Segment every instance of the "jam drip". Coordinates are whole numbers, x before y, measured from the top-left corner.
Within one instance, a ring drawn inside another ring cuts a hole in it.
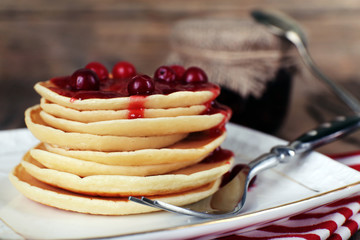
[[[203,163],[214,163],[223,161],[229,159],[234,156],[233,152],[229,150],[219,147],[217,148],[205,158],[200,162]]]
[[[232,115],[232,110],[228,107],[215,101],[210,101],[206,104],[206,110],[202,113],[208,115],[220,113],[224,115],[222,122],[215,127],[209,130],[208,130],[210,134],[216,136],[220,135],[226,130],[225,127],[226,124],[230,119]]]
[[[244,171],[245,174],[248,174],[249,170],[248,166],[245,164],[236,164],[231,170],[223,175],[222,180],[220,187],[222,187],[224,186],[232,180],[233,180],[236,175],[241,171]],[[249,185],[249,189],[254,186],[256,178],[256,176],[250,181]]]
[[[214,163],[223,161],[230,158],[234,156],[234,154],[232,151],[224,149],[220,147],[218,147],[204,159],[203,159],[201,163]],[[220,187],[224,186],[225,185],[231,181],[240,171],[244,171],[245,174],[247,174],[249,170],[248,166],[245,164],[236,164],[231,170],[223,175],[222,180]],[[250,181],[249,187],[253,187],[255,182],[256,176]]]
[[[135,95],[134,96],[130,96],[130,101],[128,111],[129,111],[128,115],[128,119],[144,118],[145,106],[144,108],[146,98],[145,96]]]

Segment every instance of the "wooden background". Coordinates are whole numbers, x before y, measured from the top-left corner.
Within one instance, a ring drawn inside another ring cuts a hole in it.
[[[360,93],[357,89],[360,78],[360,0],[318,0],[314,1],[280,0],[261,1],[257,0],[199,0],[193,1],[175,0],[171,1],[159,0],[146,1],[136,0],[117,1],[111,0],[97,1],[93,0],[83,1],[52,1],[38,0],[26,1],[0,0],[0,130],[24,127],[23,112],[29,106],[38,103],[39,98],[32,88],[35,82],[46,80],[53,76],[66,75],[94,60],[102,62],[109,66],[120,60],[126,60],[134,63],[141,72],[153,72],[156,67],[162,64],[169,51],[169,32],[174,22],[182,19],[205,16],[248,17],[249,11],[255,8],[271,8],[284,11],[300,22],[308,34],[310,51],[321,69],[334,79],[351,90],[360,98]],[[291,105],[287,119],[283,127],[276,135],[289,140],[323,120],[327,120],[338,114],[349,114],[345,106],[340,102],[317,80],[308,73],[296,81],[292,93]],[[356,136],[351,139],[324,149],[323,152],[337,152],[358,149],[359,143]]]

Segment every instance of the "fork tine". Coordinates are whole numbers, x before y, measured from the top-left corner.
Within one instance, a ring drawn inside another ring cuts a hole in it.
[[[191,215],[193,211],[187,209],[186,208],[184,212],[184,208],[180,207],[157,200],[152,200],[148,198],[144,197],[141,197],[141,200],[146,204],[149,206],[151,206],[164,210],[176,213],[180,213],[191,212]]]
[[[129,196],[128,200],[141,204],[152,207],[154,207],[153,205],[145,202],[141,199],[136,197],[130,196]]]
[[[130,196],[128,199],[131,201],[142,204],[148,206],[157,208],[163,210],[175,213],[179,213],[192,216],[204,217],[204,213],[200,213],[192,210],[170,204],[157,200],[152,200],[148,198],[144,197],[138,198]]]
[[[162,202],[160,203],[156,200],[152,200],[148,198],[144,197],[139,198],[131,196],[129,196],[128,200],[144,205],[152,207],[157,208],[168,211],[170,211],[162,205],[166,204]],[[171,204],[170,206],[172,206]]]
[[[145,197],[142,197],[142,200],[147,203],[159,208],[165,210],[177,213],[184,213],[189,212],[192,216],[193,212],[194,211],[180,207],[170,204],[157,200],[152,200]]]

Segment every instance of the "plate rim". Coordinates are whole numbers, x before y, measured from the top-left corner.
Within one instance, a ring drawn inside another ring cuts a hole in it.
[[[270,211],[274,211],[279,209],[284,208],[290,205],[294,205],[313,200],[320,198],[323,196],[342,191],[352,187],[359,186],[360,191],[360,181],[329,191],[323,192],[319,194],[313,196],[287,203],[277,206],[260,210],[242,215],[240,215],[228,218],[218,219],[185,225],[165,228],[161,229],[151,230],[135,233],[114,235],[108,236],[103,236],[109,238],[133,236],[138,236],[146,234],[151,234],[159,232],[169,231],[173,231],[182,230],[190,228],[202,227],[217,224],[221,224],[230,222],[234,222],[241,219],[246,218],[250,215],[257,215],[261,213],[266,213]],[[292,216],[308,210],[317,208],[323,205],[330,204],[340,199],[332,199],[332,200],[324,202],[318,205],[306,207],[306,210],[303,209],[297,212],[292,212],[291,215]],[[273,219],[265,221],[259,227],[263,227],[277,220],[282,219],[286,217],[280,217],[275,220]],[[252,225],[247,226],[239,228],[233,228],[229,231],[235,231],[248,228]],[[349,193],[343,198],[347,198],[357,193]],[[201,237],[211,236],[209,235],[201,235]],[[197,235],[193,237],[198,237]]]

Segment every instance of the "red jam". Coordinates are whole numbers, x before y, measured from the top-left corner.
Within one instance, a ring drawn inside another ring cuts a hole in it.
[[[78,87],[74,88],[71,76],[57,77],[50,80],[53,85],[49,89],[61,95],[79,100],[93,98],[101,98],[103,99],[121,97],[128,97],[134,95],[143,95],[145,96],[157,94],[168,94],[180,91],[210,91],[214,93],[214,100],[220,93],[220,87],[207,81],[206,73],[202,69],[195,67],[190,67],[186,70],[180,66],[162,66],[155,71],[154,79],[146,75],[139,75],[136,71],[135,67],[130,63],[122,61],[116,64],[113,69],[112,74],[107,77],[102,76],[108,71],[102,64],[97,62],[88,64],[85,70],[90,71],[88,75],[94,75],[101,79],[99,85],[94,88],[86,87],[81,89],[81,86],[87,86],[85,83]],[[85,75],[80,73],[80,79],[87,79]],[[74,74],[81,70],[74,71]]]
[[[58,77],[50,80],[50,82],[54,85],[48,88],[60,95],[81,100],[83,99],[98,98],[105,99],[109,98],[124,97],[129,97],[130,95],[127,90],[128,83],[132,80],[130,79],[115,79],[109,78],[108,80],[100,82],[100,87],[98,91],[80,90],[76,91],[72,90],[69,84],[68,84],[70,77]],[[214,93],[214,98],[218,96],[220,92],[220,89],[218,85],[209,82],[203,83],[189,83],[177,82],[167,83],[163,81],[156,81],[154,90],[151,94],[164,94],[166,95],[174,92],[183,91],[210,91]]]
[[[211,135],[217,136],[221,134],[225,131],[225,126],[226,124],[230,119],[232,115],[232,112],[231,108],[230,108],[225,105],[221,104],[216,101],[211,101],[206,104],[207,107],[203,114],[209,114],[207,115],[213,114],[220,113],[224,115],[224,118],[220,124],[212,129],[208,130]]]
[[[220,147],[218,147],[204,159],[203,158],[202,163],[211,163],[220,162],[229,159],[234,156],[233,152],[229,150],[223,149]]]

